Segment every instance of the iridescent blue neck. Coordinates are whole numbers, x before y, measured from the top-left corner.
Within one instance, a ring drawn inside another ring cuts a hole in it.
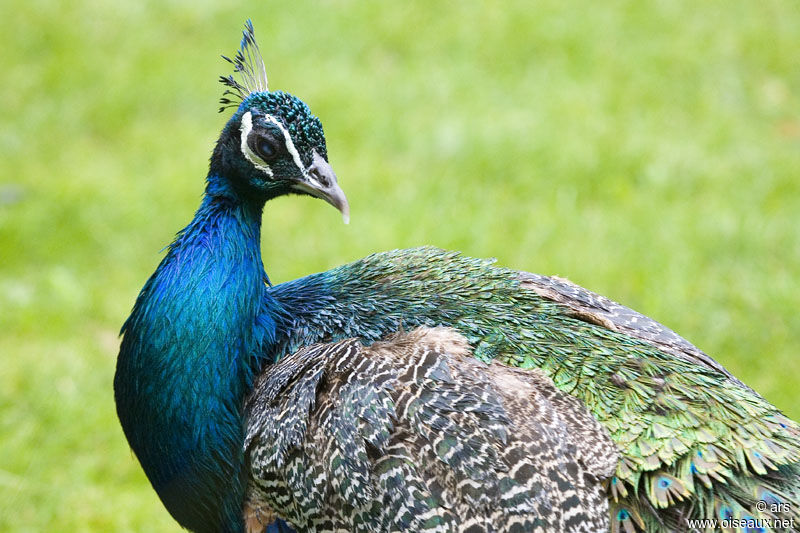
[[[276,326],[267,292],[260,250],[260,225],[263,203],[240,198],[220,179],[211,175],[203,202],[189,225],[177,237],[159,266],[145,285],[123,330],[124,335],[114,383],[118,414],[127,437],[144,470],[170,513],[182,526],[197,531],[242,531],[242,503],[245,486],[242,450],[243,430],[241,407],[266,346],[274,340]]]

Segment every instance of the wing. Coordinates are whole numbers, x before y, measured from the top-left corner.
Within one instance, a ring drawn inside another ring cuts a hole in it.
[[[659,323],[629,308],[579,286],[564,278],[521,272],[519,278],[523,289],[531,290],[546,299],[560,303],[570,310],[566,312],[581,320],[596,324],[610,330],[621,332],[654,345],[663,351],[714,370],[739,384],[744,385],[720,364],[678,334]]]
[[[714,360],[666,328],[637,313],[565,281],[494,267],[491,263],[432,248],[420,248],[373,255],[348,265],[271,288],[270,295],[286,309],[292,321],[280,333],[276,357],[310,343],[358,336],[367,344],[397,332],[420,326],[449,326],[468,339],[473,357],[485,361],[493,360],[524,369],[538,368],[555,383],[557,388],[580,400],[607,429],[623,455],[607,490],[612,503],[612,527],[627,531],[685,529],[688,518],[770,517],[756,508],[757,501],[792,502],[792,518],[800,507],[799,426],[782,415],[777,409],[733,377]]]
[[[248,430],[246,449],[252,471],[248,502],[252,508],[271,509],[302,531],[473,531],[596,531],[608,529],[608,505],[602,481],[611,476],[617,464],[616,448],[605,430],[577,400],[560,391],[539,371],[523,371],[498,364],[486,365],[473,358],[467,340],[450,328],[421,328],[366,347],[355,339],[306,347],[282,360],[262,374],[248,403]]]

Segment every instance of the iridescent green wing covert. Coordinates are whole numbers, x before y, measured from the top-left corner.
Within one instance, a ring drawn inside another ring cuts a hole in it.
[[[581,400],[608,430],[623,456],[608,487],[612,530],[670,531],[687,529],[687,518],[768,517],[777,504],[762,512],[756,508],[756,501],[788,504],[789,513],[774,513],[776,517],[797,517],[800,501],[798,426],[756,393],[739,382],[712,359],[664,327],[643,316],[564,281],[495,267],[489,261],[472,259],[429,247],[376,254],[345,266],[274,287],[271,292],[294,320],[275,354],[291,353],[306,344],[358,336],[366,344],[403,329],[441,325],[456,328],[468,341],[476,358],[497,361],[519,368],[540,368],[560,389]]]

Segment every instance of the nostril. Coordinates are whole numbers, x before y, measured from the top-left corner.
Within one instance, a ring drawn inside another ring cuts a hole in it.
[[[313,165],[309,170],[309,172],[318,183],[324,187],[330,187],[331,183],[329,177],[323,172],[321,172],[319,168]]]

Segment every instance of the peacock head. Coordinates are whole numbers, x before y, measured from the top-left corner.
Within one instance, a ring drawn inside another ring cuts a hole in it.
[[[222,105],[220,111],[236,106],[237,110],[225,126],[212,158],[212,173],[226,176],[247,195],[264,200],[287,194],[309,195],[324,200],[341,211],[345,223],[349,222],[349,204],[328,161],[325,139],[321,122],[299,98],[281,91],[269,92],[265,68],[254,35],[252,23],[247,20],[240,48],[233,59],[222,57],[234,65],[234,74],[220,79],[227,88],[220,101]]]

